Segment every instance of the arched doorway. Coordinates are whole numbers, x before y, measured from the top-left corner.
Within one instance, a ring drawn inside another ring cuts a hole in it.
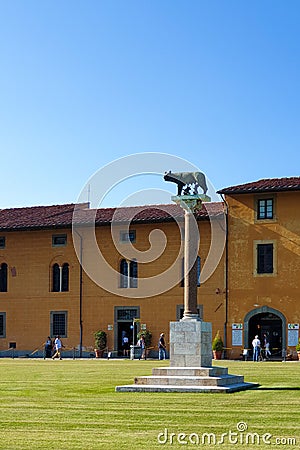
[[[283,349],[286,349],[286,319],[282,313],[272,308],[264,306],[248,313],[245,318],[244,325],[245,334],[243,339],[246,347],[252,349],[252,341],[255,335],[258,335],[263,344],[263,336],[266,334],[270,343],[270,347],[272,356],[281,358]]]

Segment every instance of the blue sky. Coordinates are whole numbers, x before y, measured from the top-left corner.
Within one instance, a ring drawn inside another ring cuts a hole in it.
[[[192,1],[165,0],[157,1],[39,1],[1,0],[0,5],[0,137],[2,193],[0,207],[57,204],[75,202],[88,179],[103,166],[118,158],[141,152],[167,153],[186,159],[205,172],[216,189],[262,178],[299,176],[300,148],[300,2],[291,0],[287,2],[274,0],[256,1]],[[120,194],[112,192],[104,206],[119,204]],[[139,176],[145,186],[149,181]],[[161,172],[174,168],[162,167]],[[160,179],[158,186],[165,187]]]

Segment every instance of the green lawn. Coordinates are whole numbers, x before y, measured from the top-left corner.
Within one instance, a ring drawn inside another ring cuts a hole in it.
[[[300,362],[265,362],[259,363],[223,361],[217,364],[228,366],[230,373],[244,375],[246,381],[255,381],[261,384],[259,389],[230,394],[171,394],[115,393],[115,385],[132,383],[135,376],[150,374],[152,367],[166,365],[157,361],[99,360],[68,360],[0,359],[1,388],[0,448],[7,450],[43,449],[68,450],[110,449],[150,450],[160,448],[207,448],[232,449],[299,448],[300,444]],[[223,443],[208,443],[208,439],[202,444],[201,439],[205,437],[204,433],[213,433],[217,442],[221,440],[221,436],[226,433]],[[247,433],[257,433],[256,444],[245,442]],[[248,431],[237,431],[237,425],[240,421],[248,425]],[[165,434],[160,435],[161,445],[158,441],[158,433],[164,433],[168,429],[168,441],[164,444]],[[262,437],[266,432],[273,436],[265,436],[265,444]],[[178,439],[188,443],[178,444]],[[289,437],[295,440],[288,444]],[[238,438],[240,443],[233,443]]]

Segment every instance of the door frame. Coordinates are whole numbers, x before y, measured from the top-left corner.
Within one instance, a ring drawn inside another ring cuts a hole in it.
[[[127,323],[131,321],[132,323],[132,318],[124,319],[118,319],[118,311],[131,310],[135,310],[136,312],[134,316],[134,317],[139,319],[140,317],[140,306],[115,306],[114,309],[114,350],[120,350],[122,349],[118,349],[118,324],[123,322]]]
[[[279,311],[273,308],[267,306],[263,306],[259,308],[257,308],[247,313],[244,319],[244,347],[247,343],[248,346],[249,338],[249,320],[253,317],[259,314],[266,313],[271,313],[277,316],[281,319],[282,323],[282,351],[286,350],[287,346],[286,345],[286,319],[284,315]]]

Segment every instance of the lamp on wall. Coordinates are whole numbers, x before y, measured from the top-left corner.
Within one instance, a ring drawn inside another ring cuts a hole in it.
[[[217,295],[222,294],[223,294],[227,291],[225,290],[221,290],[220,288],[216,288],[215,292]]]

